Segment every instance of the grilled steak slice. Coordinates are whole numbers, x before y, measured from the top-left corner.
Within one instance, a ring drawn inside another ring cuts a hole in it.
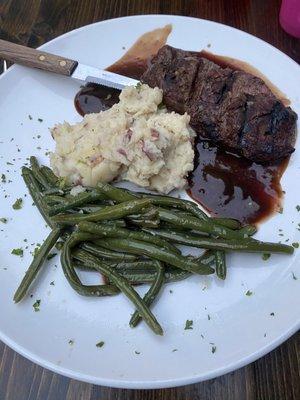
[[[170,109],[180,113],[187,112],[191,117],[191,125],[199,135],[209,138],[239,152],[248,159],[259,162],[271,162],[287,156],[294,151],[294,145],[296,134],[296,125],[297,115],[290,107],[286,107],[276,97],[261,79],[243,71],[236,71],[228,67],[224,68],[205,58],[200,53],[180,50],[166,45],[153,57],[147,70],[140,79],[152,87],[158,86],[164,93],[164,103]]]

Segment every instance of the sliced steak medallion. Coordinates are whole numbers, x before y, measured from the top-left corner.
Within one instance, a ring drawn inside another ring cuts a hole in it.
[[[287,156],[293,152],[296,133],[296,126],[297,114],[289,107],[285,107],[261,79],[243,71],[236,71],[228,67],[224,68],[205,58],[200,53],[180,50],[166,45],[153,57],[147,70],[140,79],[152,87],[158,86],[164,91],[164,104],[171,110],[182,113],[187,112],[191,117],[191,125],[199,135],[209,138],[239,152],[245,157],[258,162],[271,162]]]

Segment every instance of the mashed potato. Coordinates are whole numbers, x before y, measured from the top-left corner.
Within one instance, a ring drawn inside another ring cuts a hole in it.
[[[96,186],[98,182],[109,182],[115,179],[122,180],[127,180],[143,187],[167,193],[176,188],[181,188],[185,185],[187,173],[193,169],[193,163],[194,153],[192,144],[194,135],[193,131],[189,126],[190,117],[186,114],[182,115],[172,112],[170,113],[158,106],[162,103],[162,90],[144,85],[137,87],[127,87],[120,93],[120,101],[110,109],[103,112],[85,115],[82,122],[72,125],[66,122],[55,126],[52,130],[52,135],[56,143],[56,151],[50,155],[51,165],[57,175],[65,178],[69,183],[86,186]]]

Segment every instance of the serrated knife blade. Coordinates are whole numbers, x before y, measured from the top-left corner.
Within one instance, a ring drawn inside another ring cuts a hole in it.
[[[34,49],[19,45],[6,41],[0,39],[0,58],[23,65],[28,67],[41,69],[50,72],[71,77],[82,82],[91,82],[105,86],[121,90],[126,86],[136,85],[139,81],[131,78],[83,64],[71,59]]]
[[[88,83],[90,82],[117,89],[122,90],[126,86],[131,86],[136,85],[139,81],[128,77],[93,67],[79,63],[71,75],[72,78]]]

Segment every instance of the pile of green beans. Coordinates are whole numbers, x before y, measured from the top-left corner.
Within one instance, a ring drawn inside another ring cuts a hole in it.
[[[116,187],[106,183],[99,183],[96,188],[88,188],[73,196],[71,189],[46,166],[41,166],[33,155],[30,159],[30,167],[22,167],[22,176],[36,206],[51,230],[48,236],[36,253],[14,296],[14,302],[19,303],[31,289],[37,276],[47,262],[47,257],[54,246],[61,252],[61,264],[64,275],[71,288],[80,295],[99,297],[116,295],[121,292],[131,301],[135,310],[128,324],[134,328],[142,319],[155,334],[162,335],[163,330],[150,308],[161,292],[165,283],[179,281],[187,278],[192,274],[204,275],[215,274],[218,279],[225,280],[227,273],[226,254],[231,251],[293,254],[293,247],[284,244],[263,242],[251,238],[256,232],[256,226],[241,226],[239,221],[229,218],[211,218],[197,206],[194,202],[168,196],[134,192]],[[84,285],[78,274],[78,269],[97,272],[103,277],[103,285]],[[197,256],[183,256],[180,245],[205,250]],[[149,289],[142,298],[135,289],[135,285],[150,284]]]

